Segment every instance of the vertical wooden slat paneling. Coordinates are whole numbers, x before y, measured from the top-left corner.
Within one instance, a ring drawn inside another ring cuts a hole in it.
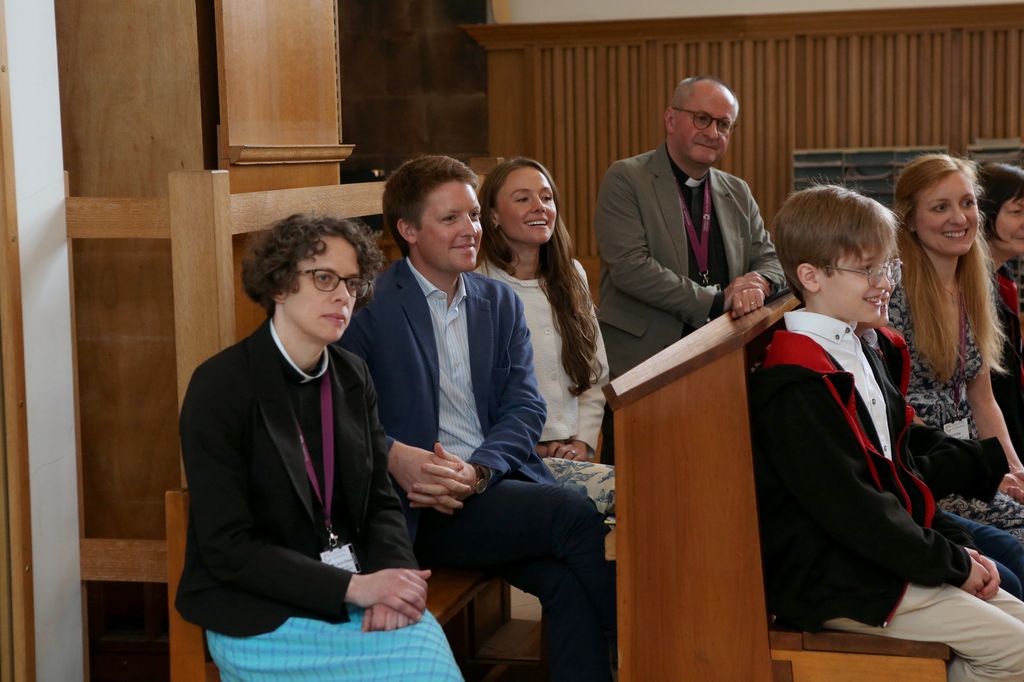
[[[533,95],[531,142],[522,149],[549,165],[560,187],[567,219],[581,258],[598,256],[593,235],[593,210],[602,177],[610,163],[655,147],[663,137],[663,111],[679,78],[699,73],[718,76],[731,85],[741,102],[740,126],[720,167],[749,181],[768,223],[792,186],[792,150],[811,148],[944,145],[961,154],[975,137],[1019,137],[1024,115],[1024,25],[972,28],[936,25],[922,9],[921,29],[897,31],[880,24],[876,30],[820,32],[810,22],[806,31],[753,35],[662,37],[645,40],[589,42],[567,35],[563,44],[523,45],[531,57],[520,61],[528,69],[505,78],[531,78],[533,83],[522,90]],[[492,126],[503,124],[492,109]]]

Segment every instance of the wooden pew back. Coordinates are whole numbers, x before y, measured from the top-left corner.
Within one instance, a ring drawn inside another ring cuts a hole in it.
[[[723,315],[612,382],[604,391],[614,411],[617,460],[617,520],[615,553],[618,563],[620,682],[671,678],[679,671],[687,671],[686,679],[795,680],[799,682],[852,682],[865,679],[944,681],[948,646],[842,633],[809,633],[769,628],[764,600],[747,392],[747,377],[762,361],[773,332],[781,327],[783,314],[798,304],[789,296],[735,322]]]

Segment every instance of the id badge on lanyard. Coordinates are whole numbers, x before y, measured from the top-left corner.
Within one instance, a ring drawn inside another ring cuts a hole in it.
[[[333,398],[328,372],[321,377],[320,393],[322,442],[323,448],[324,491],[321,492],[308,448],[300,428],[300,438],[307,475],[314,493],[321,504],[328,539],[326,549],[320,553],[321,560],[325,563],[353,573],[359,573],[359,568],[353,545],[349,543],[338,547],[339,537],[333,530],[331,513],[333,498],[335,460],[333,406]]]

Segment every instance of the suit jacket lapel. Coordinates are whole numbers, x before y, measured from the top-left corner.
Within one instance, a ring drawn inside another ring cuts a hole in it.
[[[337,361],[337,354],[332,354],[329,373],[331,377],[335,400],[335,477],[340,478],[350,521],[358,531],[363,523],[368,496],[369,478],[372,467],[369,438],[369,424],[366,408],[357,378]],[[346,416],[345,422],[339,422],[336,417],[340,413]]]
[[[494,364],[493,354],[494,346],[493,331],[491,323],[491,302],[485,297],[478,295],[475,284],[470,277],[464,275],[467,296],[466,301],[467,326],[470,356],[471,375],[476,406],[482,428],[486,432],[489,427],[488,412],[487,408],[490,390],[491,369]]]
[[[306,510],[311,522],[315,521],[298,425],[288,397],[287,389],[278,358],[279,353],[270,334],[268,320],[251,338],[250,347],[253,376],[259,407],[269,435],[282,459],[292,485]]]
[[[675,247],[677,263],[676,271],[683,276],[688,275],[688,242],[686,237],[678,186],[670,166],[667,147],[663,141],[651,159],[647,167],[652,175],[653,190],[666,227]]]
[[[439,381],[439,371],[438,350],[435,342],[431,317],[426,298],[407,263],[403,260],[396,265],[395,282],[402,308],[424,360],[428,367],[432,385],[431,397],[435,402],[432,408],[435,415],[438,409]]]
[[[713,168],[709,170],[709,178],[712,182],[711,188],[713,208],[724,246],[730,281],[745,273],[747,265],[743,256],[743,249],[744,239],[740,227],[741,218],[737,203],[726,187],[723,179],[717,170]]]

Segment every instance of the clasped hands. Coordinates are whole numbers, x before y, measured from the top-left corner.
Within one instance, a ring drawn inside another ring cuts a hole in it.
[[[395,441],[389,453],[389,471],[405,492],[412,508],[431,508],[441,513],[450,515],[463,506],[462,500],[472,494],[478,481],[476,468],[445,450],[439,443],[435,443],[433,452],[411,446]]]
[[[344,600],[366,609],[363,617],[362,632],[394,630],[419,622],[426,607],[428,570],[419,570],[404,568],[391,568],[368,574],[355,574],[351,578]]]
[[[1018,502],[1024,503],[1024,472],[1017,471],[1005,474],[998,489],[1003,492]]]
[[[1000,579],[997,568],[992,560],[973,549],[966,548],[971,560],[971,571],[966,581],[959,588],[983,600],[990,600],[999,590]]]
[[[553,440],[540,442],[536,447],[537,454],[542,458],[559,458],[577,461],[588,461],[587,455],[589,448],[586,443],[578,440],[567,439],[565,440]]]
[[[756,272],[750,272],[734,279],[724,290],[724,311],[730,311],[733,319],[741,317],[763,307],[766,299],[771,294],[771,285],[763,276]]]

